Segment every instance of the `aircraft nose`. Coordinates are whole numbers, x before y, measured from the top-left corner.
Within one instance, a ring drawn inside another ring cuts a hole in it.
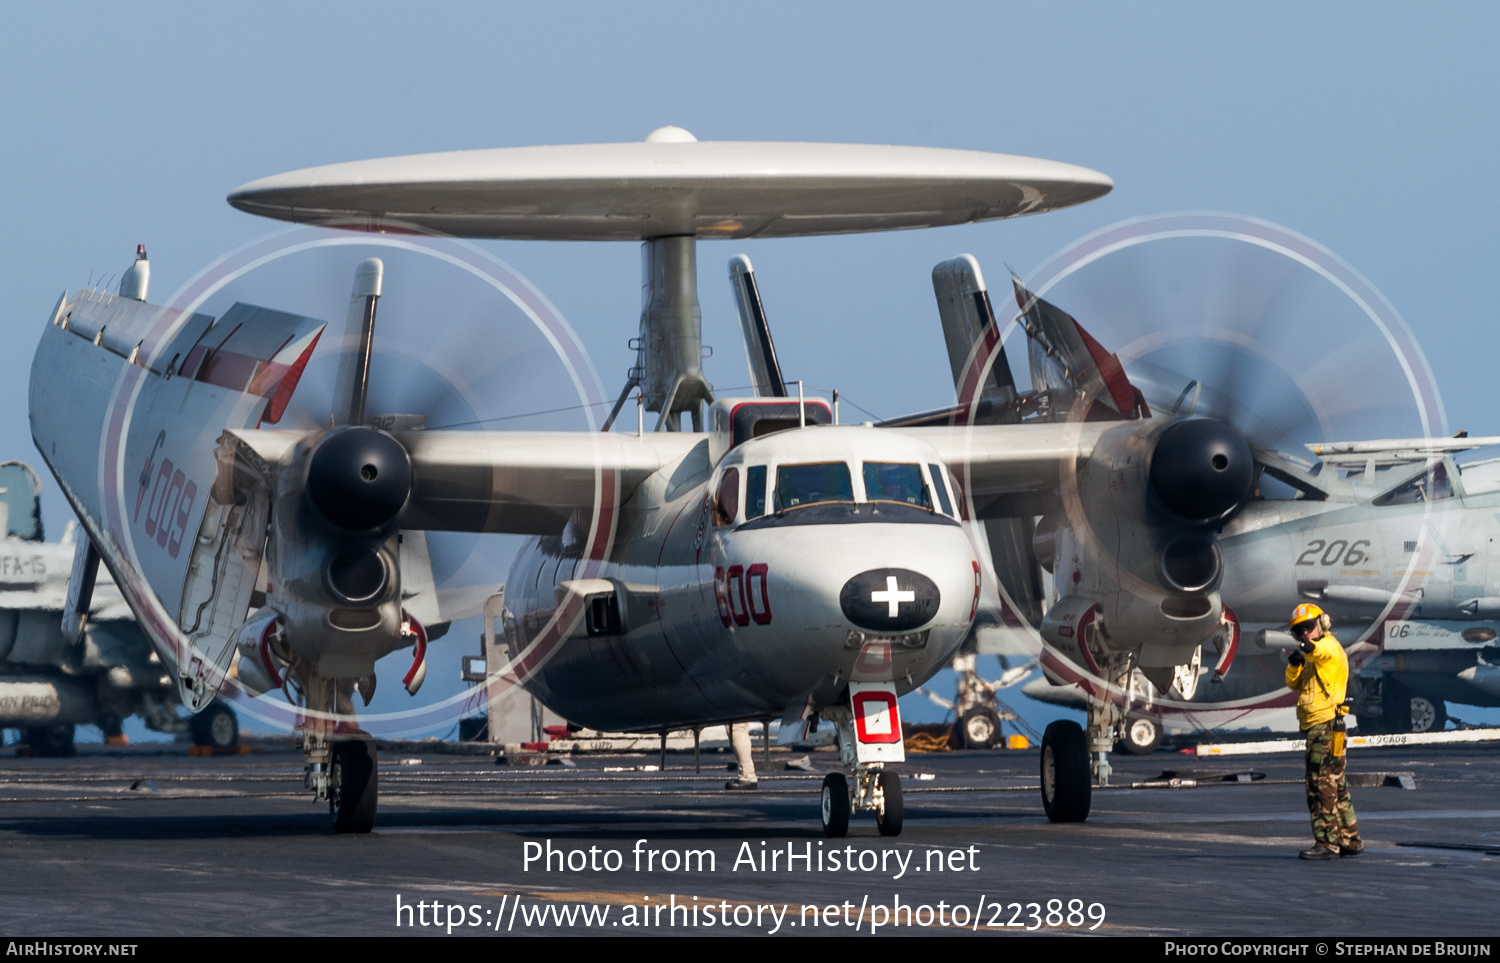
[[[845,583],[840,593],[840,604],[846,619],[860,628],[880,632],[895,632],[912,630],[928,623],[938,615],[941,599],[939,588],[931,579],[917,572],[898,568],[881,568],[867,571],[854,576]]]

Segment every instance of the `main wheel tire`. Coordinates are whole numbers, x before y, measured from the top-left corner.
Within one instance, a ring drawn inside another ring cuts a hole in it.
[[[1410,691],[1390,674],[1386,674],[1383,680],[1382,701],[1382,717],[1378,727],[1387,733],[1404,733],[1412,731],[1412,697]]]
[[[1090,810],[1092,785],[1087,738],[1081,726],[1069,720],[1058,720],[1049,724],[1044,731],[1041,753],[1041,786],[1044,809],[1049,819],[1055,822],[1085,821]]]
[[[992,709],[981,706],[973,709],[960,719],[960,728],[964,749],[988,749],[996,745],[1000,732],[1000,725],[998,717]]]
[[[902,830],[904,818],[904,805],[900,775],[894,771],[883,770],[878,778],[883,800],[883,807],[877,811],[876,817],[877,825],[880,835],[890,837],[898,836]]]
[[[368,833],[373,829],[376,815],[378,791],[378,773],[374,745],[364,740],[348,740],[334,743],[330,768],[329,804],[333,830],[337,833]]]
[[[1412,695],[1410,699],[1410,731],[1414,733],[1437,732],[1445,728],[1447,719],[1445,704],[1443,700],[1420,695]]]
[[[1128,719],[1125,727],[1124,736],[1117,745],[1118,749],[1133,755],[1149,755],[1160,747],[1162,740],[1162,732],[1160,724],[1154,719],[1145,716]]]
[[[27,744],[32,756],[53,758],[74,756],[77,751],[74,742],[75,728],[73,724],[31,727],[26,730]]]
[[[825,777],[822,787],[821,804],[822,823],[825,836],[831,838],[841,838],[847,835],[850,813],[850,802],[846,777],[840,773],[829,773]]]
[[[227,704],[216,701],[189,719],[190,732],[194,745],[218,749],[228,749],[238,745],[239,729],[237,716]]]

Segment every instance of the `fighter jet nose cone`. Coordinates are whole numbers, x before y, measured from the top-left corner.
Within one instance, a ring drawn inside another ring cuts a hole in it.
[[[312,456],[307,479],[307,494],[315,508],[333,525],[349,531],[365,531],[381,527],[390,522],[406,503],[412,483],[411,465],[405,450],[396,440],[383,432],[370,428],[356,427],[337,432],[324,439]]]
[[[857,627],[874,631],[909,631],[930,622],[938,613],[941,598],[938,586],[926,576],[905,569],[883,568],[868,571],[855,576],[846,582],[840,593],[840,604],[845,617]]]
[[[1241,504],[1249,497],[1254,471],[1252,453],[1242,435],[1230,425],[1211,419],[1191,419],[1172,425],[1161,434],[1154,449],[1150,471],[1150,483],[1162,504],[1172,512],[1187,519],[1206,522],[1217,519]]]

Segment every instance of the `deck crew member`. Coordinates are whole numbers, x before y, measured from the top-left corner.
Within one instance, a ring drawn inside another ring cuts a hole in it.
[[[728,727],[731,745],[738,767],[738,775],[726,784],[725,789],[747,789],[752,790],[758,788],[758,780],[753,761],[753,750],[749,733],[749,723],[732,723]]]
[[[1296,715],[1306,739],[1306,789],[1315,845],[1299,853],[1300,858],[1321,860],[1358,855],[1363,849],[1349,792],[1345,769],[1345,699],[1349,668],[1347,656],[1336,638],[1330,633],[1331,619],[1315,604],[1299,604],[1290,619],[1290,629],[1299,646],[1291,652],[1285,676],[1287,686],[1297,691]]]

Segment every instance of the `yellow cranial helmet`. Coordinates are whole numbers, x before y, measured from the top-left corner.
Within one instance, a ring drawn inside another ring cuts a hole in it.
[[[1303,603],[1297,606],[1289,621],[1290,628],[1294,632],[1303,627],[1311,627],[1307,624],[1315,621],[1327,632],[1332,622],[1325,612],[1315,604]]]

